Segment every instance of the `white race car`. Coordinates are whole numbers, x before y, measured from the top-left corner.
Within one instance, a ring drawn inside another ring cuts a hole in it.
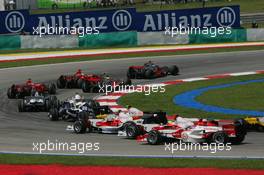
[[[220,143],[225,143],[229,142],[233,144],[240,144],[244,139],[247,132],[245,123],[242,119],[233,121],[227,123],[213,120],[211,121],[206,120],[202,120],[202,119],[197,122],[191,122],[190,120],[182,118],[178,118],[174,123],[165,125],[161,125],[154,127],[146,134],[139,136],[138,140],[143,142],[147,142],[152,145],[159,144],[163,142],[168,138],[172,139],[181,140],[184,142],[199,143],[209,142]]]
[[[66,130],[72,130],[76,133],[94,132],[109,133],[115,134],[118,133],[118,135],[122,136],[126,136],[130,138],[135,138],[135,137],[145,133],[145,130],[143,126],[149,126],[149,128],[153,128],[155,126],[159,125],[163,122],[164,124],[167,123],[167,119],[166,121],[161,121],[157,119],[156,120],[150,119],[160,114],[158,113],[147,113],[145,112],[143,116],[132,116],[127,113],[115,114],[110,114],[104,119],[90,119],[84,116],[80,116],[78,120],[73,124],[75,125],[69,125]]]

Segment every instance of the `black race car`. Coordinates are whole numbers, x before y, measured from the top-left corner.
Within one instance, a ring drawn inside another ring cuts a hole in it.
[[[127,77],[130,79],[150,79],[154,78],[163,77],[169,75],[174,75],[174,76],[179,74],[179,69],[176,65],[166,66],[161,67],[157,65],[150,61],[147,63],[146,63],[142,66],[130,66],[128,69],[127,73]]]
[[[49,111],[51,107],[57,107],[59,102],[56,96],[27,96],[18,102],[18,111],[21,112],[44,112]]]
[[[99,106],[101,105],[97,102],[91,99],[85,99],[78,101],[77,101],[74,99],[70,99],[60,103],[57,107],[52,107],[49,112],[48,116],[51,121],[56,121],[60,119],[62,119],[68,121],[76,121],[80,113],[85,113],[86,116],[90,118],[94,118],[97,116],[95,115],[103,114],[107,114],[112,112],[108,106]]]

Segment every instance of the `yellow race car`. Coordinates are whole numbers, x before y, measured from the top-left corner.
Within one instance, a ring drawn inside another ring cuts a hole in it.
[[[262,132],[264,132],[264,117],[246,117],[244,120],[246,121],[248,125],[248,129],[251,129],[256,130]]]

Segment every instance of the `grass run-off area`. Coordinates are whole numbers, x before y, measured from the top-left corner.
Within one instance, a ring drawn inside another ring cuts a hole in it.
[[[40,155],[27,155],[5,154],[0,154],[0,164],[20,164],[24,165],[31,164],[39,164],[43,165],[50,164],[76,165],[103,166],[124,166],[147,167],[166,168],[170,167],[189,168],[195,168],[199,167],[203,168],[214,167],[212,168],[233,169],[264,169],[264,159],[218,159],[196,158],[135,158],[113,157],[101,157],[79,156],[62,156]]]
[[[142,93],[135,93],[129,94],[123,97],[119,100],[120,104],[125,105],[131,105],[136,107],[143,111],[161,110],[165,111],[169,114],[178,114],[183,117],[214,118],[224,119],[233,118],[240,118],[246,116],[236,115],[229,115],[217,113],[206,112],[199,110],[187,108],[180,106],[175,105],[173,102],[173,97],[184,92],[205,87],[216,85],[227,84],[233,82],[238,82],[264,78],[264,74],[259,74],[255,75],[251,75],[232,77],[202,81],[190,82],[185,83],[176,85],[172,85],[166,86],[166,93],[152,93],[148,96]],[[222,107],[238,109],[254,110],[258,110],[263,111],[263,106],[264,102],[263,98],[264,94],[263,89],[264,83],[251,83],[253,84],[235,86],[218,90],[214,90],[206,92],[205,94],[197,97],[196,100],[206,104],[214,105]]]
[[[136,0],[136,5],[123,5],[119,4],[118,6],[113,8],[125,8],[134,7],[139,11],[147,11],[168,10],[185,9],[196,8],[201,8],[203,3],[199,2],[191,2],[184,4],[185,3],[166,4],[154,3],[143,3],[143,0]],[[224,6],[235,5],[239,5],[241,10],[241,13],[251,13],[264,12],[264,1],[262,0],[233,0],[229,1],[225,0],[214,0],[206,2],[205,7]],[[69,5],[68,8],[61,8],[54,10],[51,9],[51,4],[49,8],[45,9],[36,10],[32,10],[31,13],[47,13],[62,12],[81,11],[102,10],[111,9],[114,7],[104,8],[86,8],[78,7],[82,5],[78,5],[72,6],[74,5]],[[122,0],[121,3],[123,3]]]
[[[207,49],[198,50],[180,51],[163,52],[145,53],[141,53],[119,54],[112,54],[101,56],[83,56],[71,58],[65,58],[55,59],[51,58],[47,59],[31,60],[27,60],[12,62],[1,62],[0,64],[0,68],[16,67],[23,66],[28,66],[46,64],[51,64],[69,62],[89,61],[96,60],[118,59],[124,58],[143,57],[167,56],[178,55],[196,54],[209,53],[226,52],[243,51],[264,50],[264,46],[244,46],[246,47],[231,48],[227,48]],[[0,58],[2,53],[2,55],[8,54],[19,53],[41,52],[52,51],[60,51],[60,48],[59,50],[49,49],[38,49],[30,50],[32,49],[28,50],[6,51],[0,51]]]

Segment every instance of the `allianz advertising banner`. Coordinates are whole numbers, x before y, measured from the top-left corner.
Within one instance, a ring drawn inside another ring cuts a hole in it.
[[[239,6],[230,6],[226,7],[217,7],[180,10],[161,11],[149,12],[136,12],[135,8],[112,10],[97,11],[64,13],[44,14],[35,14],[31,15],[28,11],[24,10],[18,11],[8,11],[0,12],[0,34],[13,33],[18,33],[22,31],[33,33],[38,27],[68,27],[66,28],[75,27],[86,27],[97,28],[102,33],[109,32],[132,31],[144,32],[149,31],[164,31],[166,27],[180,27],[178,26],[190,27],[240,27],[240,10]]]

